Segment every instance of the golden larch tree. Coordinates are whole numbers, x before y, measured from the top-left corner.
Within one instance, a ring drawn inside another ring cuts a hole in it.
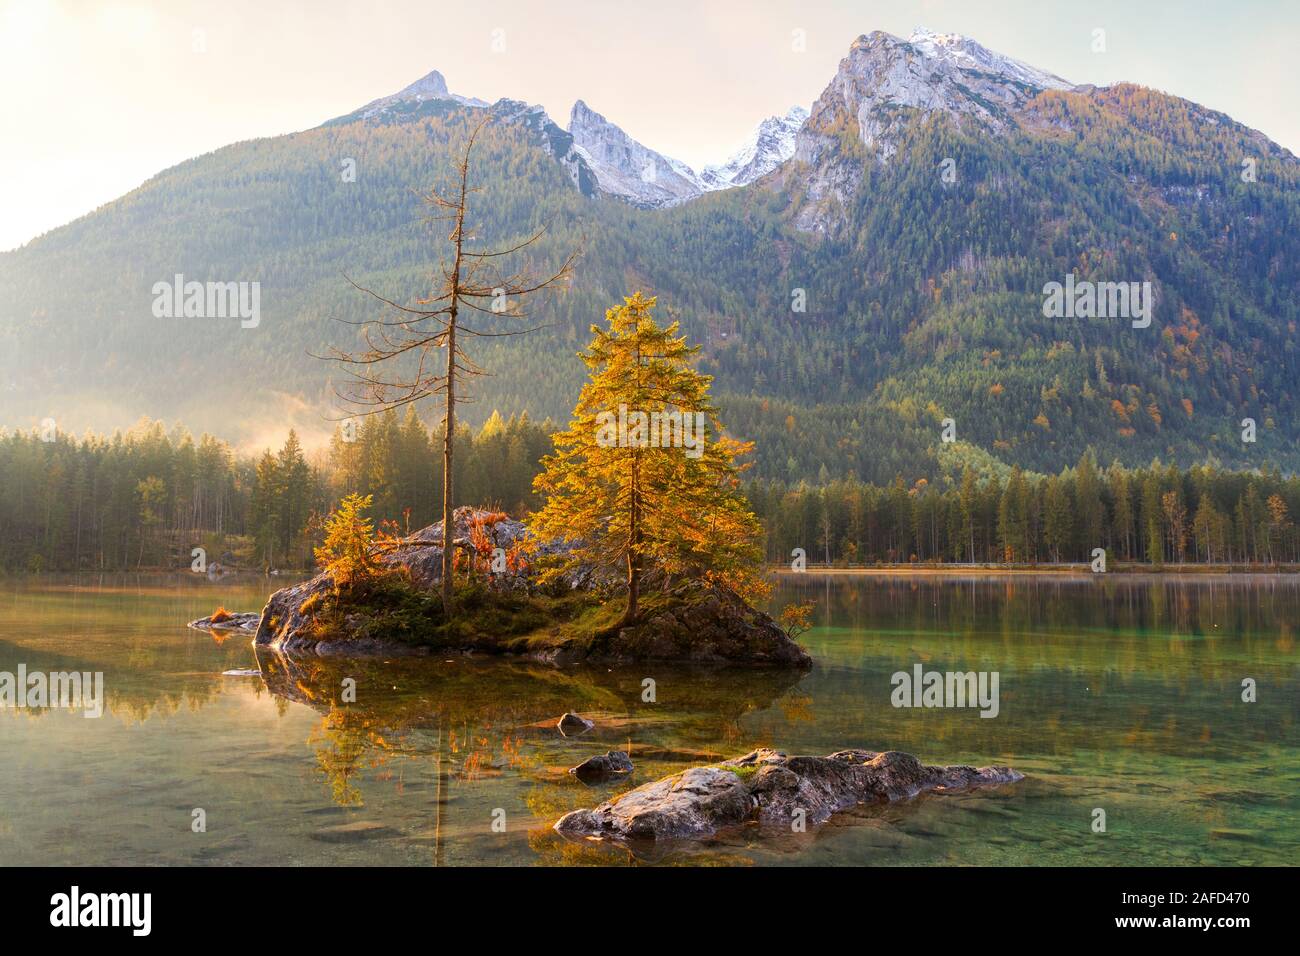
[[[694,575],[753,597],[767,589],[759,571],[761,527],[739,489],[740,457],[753,446],[725,437],[708,394],[712,379],[690,365],[700,347],[688,345],[676,322],[662,329],[652,316],[657,299],[637,293],[606,312],[607,328],[592,326],[593,340],[581,357],[590,370],[567,429],[554,436],[555,452],[545,457],[533,487],[545,497],[545,505],[530,518],[531,530],[541,539],[561,539],[573,546],[566,562],[548,572],[554,576],[579,566],[625,570],[628,595],[627,609],[618,627],[636,621],[642,576],[652,568],[667,576]]]

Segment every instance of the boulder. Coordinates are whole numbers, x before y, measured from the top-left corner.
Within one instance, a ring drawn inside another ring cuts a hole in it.
[[[926,766],[910,753],[844,750],[825,756],[793,756],[767,748],[715,765],[692,768],[632,790],[594,808],[568,812],[554,826],[563,835],[630,841],[688,840],[709,837],[724,829],[752,822],[771,827],[790,828],[797,819],[814,826],[855,805],[905,800],[924,792],[944,793],[1017,782],[1024,776],[1008,767]]]
[[[752,607],[736,593],[701,580],[687,579],[658,585],[664,598],[658,611],[648,604],[639,622],[596,638],[585,655],[593,661],[620,663],[658,660],[716,664],[737,663],[805,668],[812,666],[811,656],[767,614]]]
[[[594,727],[594,723],[572,712],[567,712],[560,719],[556,726],[563,736],[574,736],[584,733]]]
[[[568,771],[584,782],[597,782],[614,777],[620,777],[632,772],[634,767],[626,751],[611,751],[603,754],[593,756]]]
[[[469,552],[481,546],[491,549],[501,548],[507,552],[533,537],[522,522],[488,511],[462,506],[453,511],[453,547]],[[441,520],[404,538],[397,548],[379,556],[382,562],[406,567],[417,585],[432,589],[440,584],[444,535]],[[534,581],[525,566],[492,574],[493,587],[508,589],[528,589]],[[567,553],[569,548],[561,542],[536,541],[531,545],[532,561]],[[592,570],[583,568],[563,579],[571,589],[592,587],[597,577]]]
[[[218,615],[213,615],[189,622],[188,626],[192,628],[209,631],[225,631],[230,630],[253,631],[257,629],[261,616],[259,612],[246,612],[228,613]]]
[[[308,636],[312,619],[310,613],[303,613],[303,608],[311,598],[313,606],[327,592],[333,588],[333,577],[327,572],[323,572],[308,580],[276,591],[272,594],[261,612],[254,639],[255,645],[268,645],[287,652],[315,650],[317,642]]]

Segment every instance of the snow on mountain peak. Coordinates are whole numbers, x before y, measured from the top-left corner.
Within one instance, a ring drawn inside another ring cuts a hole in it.
[[[972,39],[956,33],[939,34],[922,27],[916,27],[907,42],[926,57],[946,60],[961,69],[994,74],[1044,89],[1069,89],[1074,85],[1060,77],[990,50]]]
[[[808,110],[797,106],[792,108],[783,116],[773,116],[763,120],[746,141],[739,146],[724,164],[706,166],[699,177],[706,191],[745,185],[767,174],[790,158],[794,152],[796,135],[808,117]]]
[[[572,109],[569,127],[575,146],[594,174],[600,190],[619,197],[635,205],[649,208],[674,205],[695,198],[703,193],[746,185],[767,174],[793,155],[796,135],[809,114],[805,108],[793,107],[783,116],[766,118],[726,162],[708,166],[698,174],[687,164],[654,151],[634,140],[620,128],[579,99]]]
[[[999,53],[957,33],[942,34],[918,26],[906,41],[880,30],[856,38],[830,84],[810,111],[799,107],[763,120],[744,142],[721,164],[705,166],[699,173],[686,164],[647,147],[578,99],[572,108],[568,129],[573,141],[562,160],[577,181],[646,209],[676,205],[708,192],[747,185],[763,177],[793,157],[816,171],[808,194],[818,211],[832,192],[841,203],[851,197],[863,172],[837,155],[837,136],[843,119],[856,119],[861,142],[883,163],[894,154],[898,137],[916,113],[946,113],[961,125],[972,122],[996,132],[1014,124],[1017,110],[1044,89],[1071,89],[1069,81]],[[410,110],[410,105],[445,100],[473,107],[487,107],[484,101],[451,93],[443,75],[435,69],[398,92],[367,104],[360,112],[363,117]],[[503,115],[537,114],[543,127],[550,122],[541,108],[502,101]],[[590,174],[584,181],[580,166]]]
[[[1014,112],[1044,89],[1071,89],[1071,84],[1061,78],[988,49],[959,34],[939,34],[919,27],[907,41],[879,30],[855,39],[832,81],[815,104],[799,142],[811,146],[811,138],[824,138],[837,119],[847,113],[857,120],[862,141],[883,161],[892,156],[894,139],[899,127],[907,124],[912,111],[947,114],[960,123],[970,120],[997,131],[1005,128]],[[796,144],[796,155],[807,161],[806,150]]]

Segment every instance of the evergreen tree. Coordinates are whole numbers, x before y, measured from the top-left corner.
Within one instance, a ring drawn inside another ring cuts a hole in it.
[[[1044,540],[1051,553],[1052,561],[1062,561],[1062,555],[1068,552],[1073,535],[1072,519],[1073,511],[1068,490],[1062,481],[1054,476],[1048,480],[1044,495]]]
[[[276,458],[275,470],[277,509],[277,529],[279,548],[282,555],[289,555],[293,548],[296,537],[306,522],[310,487],[310,475],[296,431],[291,429],[284,445]]]
[[[1080,459],[1076,467],[1074,501],[1080,538],[1081,551],[1090,555],[1093,549],[1104,546],[1104,508],[1101,492],[1101,484],[1092,450],[1088,449]]]
[[[272,567],[275,562],[281,524],[281,507],[280,490],[282,486],[276,457],[268,448],[257,463],[256,480],[250,510],[251,531],[255,539],[257,555],[266,567]]]
[[[1148,474],[1142,484],[1142,519],[1144,524],[1146,537],[1146,556],[1149,563],[1160,564],[1164,562],[1164,542],[1163,519],[1161,503],[1161,490],[1158,476],[1154,472]]]

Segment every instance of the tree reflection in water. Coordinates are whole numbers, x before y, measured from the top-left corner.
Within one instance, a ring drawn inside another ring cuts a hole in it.
[[[526,804],[535,820],[529,836],[552,857],[571,858],[574,848],[552,835],[549,826],[558,816],[591,798],[557,763],[557,747],[574,747],[554,729],[559,716],[569,710],[598,717],[599,732],[583,746],[627,750],[639,766],[654,766],[654,775],[728,755],[742,737],[740,721],[745,714],[778,705],[788,720],[811,720],[811,700],[791,692],[804,674],[770,669],[684,669],[661,665],[632,668],[558,667],[513,659],[437,659],[351,660],[292,657],[261,647],[254,650],[264,684],[278,700],[305,704],[322,716],[308,740],[334,803],[343,808],[364,806],[363,782],[405,772],[381,769],[399,759],[429,761],[433,774],[433,863],[442,863],[450,788],[512,775],[527,780]],[[642,683],[647,671],[655,676],[658,701],[642,701]],[[355,702],[343,700],[344,680],[355,680]],[[647,728],[663,729],[671,723],[670,745],[665,747],[662,733],[646,733]]]

